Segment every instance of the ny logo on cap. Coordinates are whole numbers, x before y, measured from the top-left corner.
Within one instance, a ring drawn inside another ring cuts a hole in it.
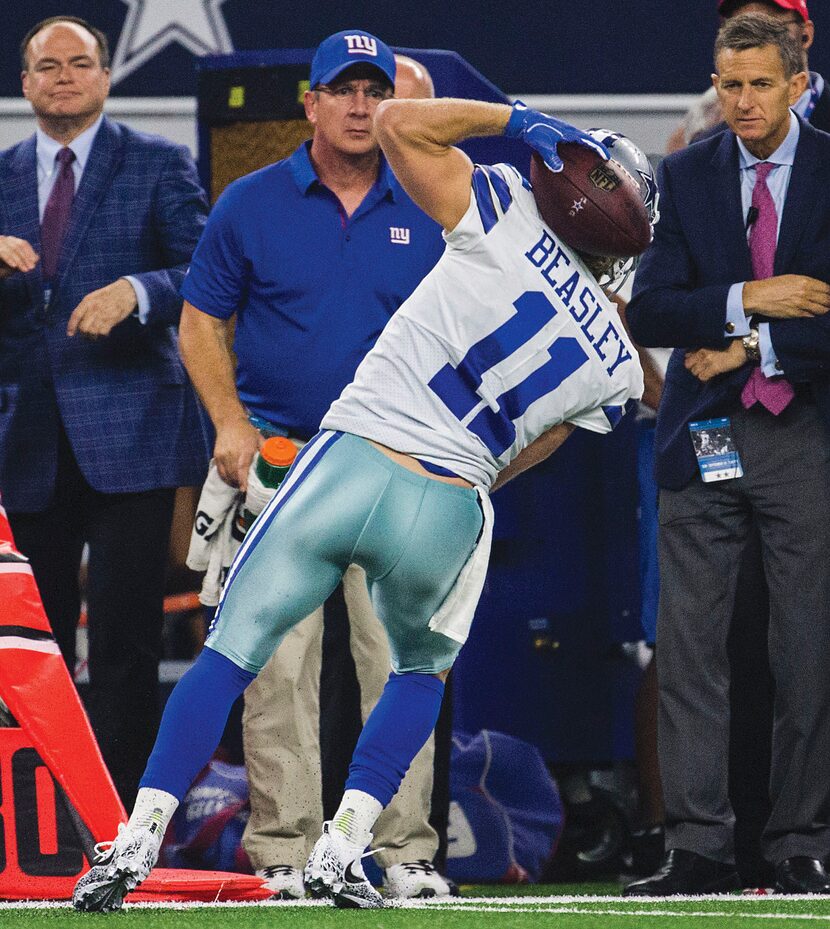
[[[377,42],[375,38],[365,35],[356,34],[354,35],[345,35],[344,38],[347,44],[348,54],[367,54],[374,57],[377,57]]]

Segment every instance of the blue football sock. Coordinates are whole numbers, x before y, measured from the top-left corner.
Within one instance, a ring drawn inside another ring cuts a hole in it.
[[[229,659],[206,646],[192,666],[180,680],[167,700],[156,742],[139,786],[161,789],[182,800],[199,771],[208,763],[220,741],[232,704],[254,679],[256,675],[241,668]]]
[[[393,674],[389,678],[381,697],[366,722],[355,749],[350,767],[346,788],[360,790],[373,796],[385,807],[396,793],[414,757],[426,742],[437,721],[444,692],[444,683],[435,676],[419,673]]]

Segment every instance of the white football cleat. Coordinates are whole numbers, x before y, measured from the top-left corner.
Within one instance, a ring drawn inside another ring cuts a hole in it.
[[[373,888],[366,877],[361,861],[364,856],[363,848],[353,844],[340,834],[330,832],[330,821],[323,825],[323,833],[314,846],[304,871],[305,886],[313,897],[331,897],[338,908],[381,908],[385,905],[383,897]]]
[[[301,870],[287,865],[276,865],[257,870],[256,875],[263,879],[265,887],[272,892],[271,900],[288,900],[303,899],[306,893],[303,881],[303,875]]]
[[[440,874],[433,864],[427,859],[393,865],[386,869],[384,875],[384,885],[389,896],[398,899],[427,898],[459,896],[459,889],[452,881]]]
[[[97,854],[93,866],[76,884],[72,899],[75,909],[92,912],[109,912],[121,909],[125,896],[139,885],[148,875],[157,861],[164,831],[155,823],[147,827],[130,828],[121,823],[118,829],[118,835],[114,841],[98,843],[95,848]]]

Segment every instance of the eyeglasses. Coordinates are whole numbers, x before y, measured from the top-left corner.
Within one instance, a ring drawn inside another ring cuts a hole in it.
[[[361,92],[369,103],[377,104],[386,99],[392,98],[393,91],[381,84],[370,84],[366,87],[362,87],[356,84],[347,82],[333,87],[321,84],[316,87],[317,91],[325,93],[339,101],[352,103]]]

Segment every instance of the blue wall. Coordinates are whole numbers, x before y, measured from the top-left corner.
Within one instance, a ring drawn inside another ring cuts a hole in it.
[[[222,16],[235,49],[311,47],[331,32],[356,25],[377,32],[388,44],[425,48],[444,48],[456,51],[506,92],[543,93],[691,93],[707,87],[713,39],[717,25],[716,0],[535,0],[517,4],[487,0],[424,0],[409,4],[387,0],[364,0],[360,5],[326,1],[310,4],[305,0],[165,0],[169,8],[201,2]],[[4,28],[0,34],[0,96],[19,96],[18,43],[29,27],[42,17],[71,12],[100,25],[115,47],[129,11],[139,0],[43,0],[27,3],[6,1],[3,5]],[[144,96],[190,95],[196,91],[192,55],[177,44],[170,44],[114,88],[115,95]],[[830,13],[824,0],[810,0],[819,38],[811,61],[815,69],[830,74]],[[163,0],[141,0],[147,6]]]

